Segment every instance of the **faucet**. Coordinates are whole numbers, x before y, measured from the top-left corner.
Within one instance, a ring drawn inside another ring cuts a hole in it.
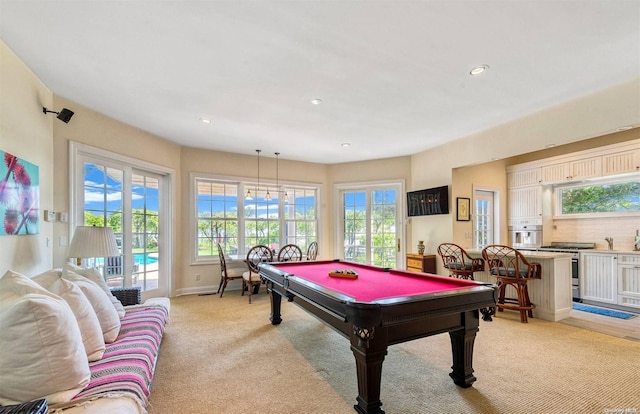
[[[605,241],[607,241],[609,250],[613,250],[613,238],[611,237],[605,237]]]

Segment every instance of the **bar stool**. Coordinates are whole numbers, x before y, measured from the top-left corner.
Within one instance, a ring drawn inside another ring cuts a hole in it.
[[[498,300],[496,304],[498,311],[509,310],[516,310],[520,312],[520,318],[522,323],[528,323],[527,317],[533,318],[533,314],[532,310],[537,306],[531,302],[529,295],[527,282],[532,279],[540,279],[542,270],[541,264],[534,262],[528,262],[521,252],[511,247],[502,245],[488,245],[482,250],[482,255],[490,269],[489,272],[497,278],[498,294]],[[511,286],[516,290],[517,298],[507,298],[505,292],[507,286]]]
[[[452,243],[443,243],[438,246],[437,251],[443,262],[443,265],[449,272],[450,277],[457,277],[457,278],[474,280],[473,273],[477,271],[484,271],[484,260],[481,258],[471,258],[470,256],[463,248],[456,244]]]

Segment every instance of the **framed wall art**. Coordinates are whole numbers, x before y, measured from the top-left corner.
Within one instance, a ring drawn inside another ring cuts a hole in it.
[[[0,150],[1,163],[0,168],[0,235],[16,235],[39,234],[39,166],[21,159],[9,153]]]
[[[465,198],[457,197],[456,200],[457,208],[457,212],[456,221],[470,221],[470,198]]]

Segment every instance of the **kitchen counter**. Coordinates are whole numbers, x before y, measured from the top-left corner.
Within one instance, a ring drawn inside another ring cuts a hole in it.
[[[573,255],[570,253],[557,252],[541,251],[529,251],[522,249],[518,250],[524,255],[527,260],[531,259],[535,261],[543,259],[553,259],[565,257],[570,257]],[[468,250],[466,252],[478,254],[472,257],[482,257],[481,254],[482,250],[472,249]]]
[[[537,307],[533,310],[534,317],[555,322],[569,317],[572,305],[571,259],[573,254],[569,253],[538,251],[529,251],[521,250],[521,252],[529,262],[539,262],[543,268],[541,278],[528,281],[528,287],[531,300]],[[496,283],[496,277],[490,274],[488,266],[484,272],[474,272],[474,280]],[[472,258],[482,258],[481,250],[466,250]],[[516,291],[508,287],[507,296],[516,298]]]
[[[601,253],[622,254],[639,254],[640,256],[640,251],[634,250],[621,250],[613,249],[615,250],[601,249],[595,249],[591,250],[585,250],[589,252]]]

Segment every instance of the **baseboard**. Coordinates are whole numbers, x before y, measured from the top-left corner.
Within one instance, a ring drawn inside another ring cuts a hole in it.
[[[176,296],[191,295],[197,295],[214,294],[218,291],[218,286],[203,286],[197,287],[185,288],[176,290]],[[241,287],[235,288],[230,288],[229,286],[225,289],[225,293],[231,291],[240,291]]]

